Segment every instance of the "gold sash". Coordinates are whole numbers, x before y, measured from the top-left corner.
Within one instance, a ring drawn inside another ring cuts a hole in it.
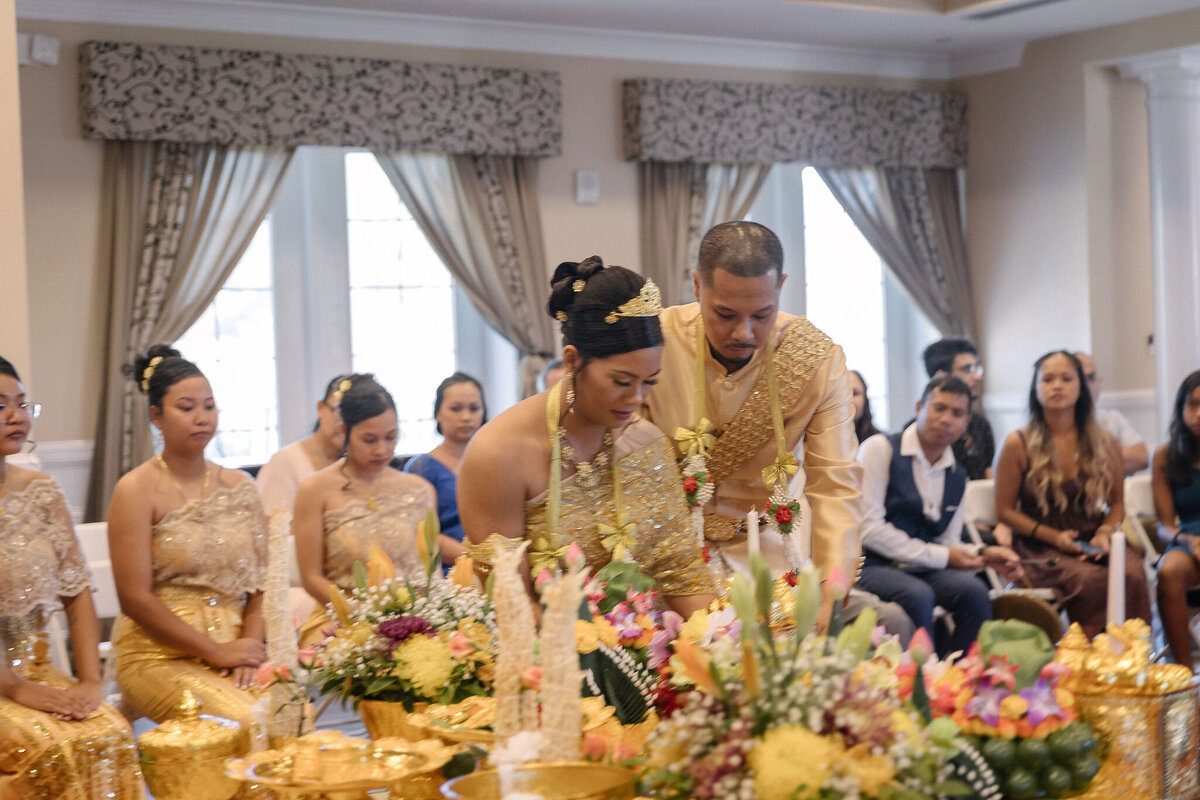
[[[733,473],[774,436],[767,381],[767,370],[763,368],[747,399],[741,406],[728,427],[709,451],[707,457],[709,471],[717,484]],[[801,316],[783,330],[775,355],[775,365],[779,383],[780,404],[782,409],[790,408],[797,403],[819,365],[823,361],[833,344],[832,340]]]

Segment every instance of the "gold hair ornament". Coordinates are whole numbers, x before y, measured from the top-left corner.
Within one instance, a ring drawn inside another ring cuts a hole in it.
[[[353,384],[352,378],[346,377],[341,380],[331,394],[332,404],[332,408],[336,409],[340,407],[345,392],[349,390]]]
[[[619,307],[616,311],[609,313],[605,318],[606,323],[611,324],[616,323],[619,317],[658,317],[663,310],[660,290],[652,279],[647,279],[643,285],[638,295]]]
[[[568,318],[566,313],[560,309],[559,311],[555,312],[555,317],[558,321],[562,323],[566,323]]]
[[[572,289],[574,293],[581,293],[586,287],[586,281],[583,279],[576,279],[572,284]]]
[[[143,371],[140,385],[143,393],[148,393],[150,379],[154,373],[156,368],[163,360],[163,356],[154,356],[149,362],[147,366]]]

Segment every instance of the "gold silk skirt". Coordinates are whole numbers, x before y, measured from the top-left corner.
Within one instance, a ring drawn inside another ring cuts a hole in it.
[[[304,648],[314,646],[324,641],[329,633],[338,626],[337,620],[330,616],[325,606],[318,605],[314,607],[308,618],[300,627],[298,631],[299,641],[299,647]]]
[[[189,688],[201,703],[201,712],[234,720],[253,733],[259,723],[255,705],[266,692],[257,689],[243,690],[236,688],[232,677],[223,677],[219,670],[196,658],[159,643],[130,618],[121,615],[115,629],[117,681],[124,701],[137,713],[160,723],[174,716],[184,690]],[[154,592],[184,623],[219,643],[226,643],[239,638],[242,628],[243,603],[223,598],[206,589],[186,587],[161,587]]]
[[[63,721],[49,714],[23,706],[0,696],[0,800],[90,800],[103,797],[118,800],[135,800],[143,797],[142,780],[133,733],[126,719],[110,705],[102,703],[90,717],[76,721]],[[58,672],[49,664],[35,660],[34,647],[45,619],[42,613],[34,612],[21,618],[0,618],[0,634],[7,645],[5,656],[15,672],[24,679],[62,689],[75,684],[74,680]]]

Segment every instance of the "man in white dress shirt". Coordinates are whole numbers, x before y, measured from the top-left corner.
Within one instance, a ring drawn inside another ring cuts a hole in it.
[[[1125,416],[1115,409],[1101,409],[1095,406],[1095,417],[1098,424],[1116,438],[1121,450],[1124,474],[1129,475],[1146,468],[1149,463],[1149,453],[1146,444]],[[1080,363],[1089,387],[1094,405],[1097,403],[1100,391],[1099,385],[1102,379],[1098,374],[1094,360],[1089,354],[1079,352],[1074,354]]]
[[[862,543],[866,560],[859,586],[885,600],[901,605],[917,627],[923,627],[933,636],[933,611],[939,605],[953,615],[953,632],[935,643],[940,654],[967,650],[983,622],[992,617],[987,585],[975,574],[988,563],[1019,570],[1019,558],[1010,548],[995,546],[982,549],[962,542],[964,510],[961,503],[967,481],[966,469],[956,462],[952,447],[966,429],[970,416],[971,389],[954,375],[939,375],[928,383],[916,408],[916,420],[900,434],[872,436],[861,444],[857,459],[863,467],[863,510]]]

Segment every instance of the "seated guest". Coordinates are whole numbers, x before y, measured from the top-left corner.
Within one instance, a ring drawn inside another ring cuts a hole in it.
[[[1121,449],[1124,474],[1129,475],[1146,468],[1149,463],[1149,454],[1146,444],[1124,415],[1116,409],[1098,409],[1094,410],[1097,423],[1116,438]],[[1082,366],[1094,403],[1098,403],[1100,379],[1094,361],[1089,354],[1079,352],[1074,354]]]
[[[950,446],[961,437],[970,417],[970,389],[955,376],[941,375],[929,382],[917,407],[916,421],[899,434],[873,436],[860,446],[857,459],[863,467],[863,505],[862,546],[866,558],[859,585],[884,600],[898,603],[918,626],[933,634],[933,610],[939,604],[954,616],[953,634],[937,643],[939,653],[966,652],[983,622],[992,616],[987,585],[975,574],[989,562],[1014,572],[1020,567],[1016,554],[1007,547],[993,546],[983,549],[962,543],[963,509],[961,503],[967,480],[966,472],[957,462]]]
[[[322,398],[316,405],[317,420],[311,436],[286,446],[274,454],[257,474],[256,482],[268,514],[281,508],[291,514],[299,485],[309,475],[330,465],[340,457],[345,441],[345,435],[339,412],[341,397],[356,376],[349,374],[336,376],[328,383]]]
[[[965,469],[970,480],[974,480],[992,477],[991,471],[995,448],[992,427],[983,412],[980,398],[984,368],[979,361],[978,350],[970,340],[959,338],[937,340],[923,351],[923,360],[929,378],[944,374],[956,376],[967,385],[971,394],[971,414],[965,433],[952,447],[956,461]]]
[[[1034,586],[1052,588],[1072,621],[1078,622],[1089,637],[1100,633],[1106,621],[1109,537],[1124,518],[1122,461],[1116,440],[1096,423],[1090,394],[1079,361],[1067,351],[1053,351],[1037,360],[1029,394],[1029,424],[1005,438],[997,463],[995,494],[998,518],[1016,533],[1014,547],[1026,562],[1025,570]],[[1130,547],[1125,558],[1127,616],[1149,620],[1151,612],[1146,577],[1140,555]]]
[[[99,627],[91,593],[91,575],[76,536],[62,490],[50,476],[14,465],[11,460],[28,439],[39,405],[29,401],[13,364],[0,357],[0,555],[0,707],[0,798],[98,799],[135,800],[143,796],[133,732],[119,712],[102,701],[101,665],[98,653]],[[36,653],[50,614],[59,607],[66,611],[77,678],[65,677]]]
[[[262,606],[267,564],[268,525],[258,492],[247,474],[206,461],[204,450],[217,431],[218,413],[211,386],[197,366],[166,345],[155,345],[131,365],[128,374],[148,397],[150,421],[162,432],[163,450],[120,478],[107,513],[111,561],[122,613],[115,628],[117,678],[123,700],[138,714],[161,722],[175,714],[185,688],[192,691],[208,713],[238,721],[246,730],[257,724],[259,695],[254,682],[256,669],[266,658]]]
[[[477,380],[461,372],[457,372],[440,383],[435,394],[434,415],[437,432],[443,436],[443,443],[430,452],[416,457],[407,462],[404,471],[424,478],[432,484],[436,492],[440,530],[442,535],[442,557],[445,564],[452,564],[462,551],[463,531],[458,512],[457,493],[457,477],[462,457],[469,441],[486,420],[486,407],[481,386]]]
[[[1200,370],[1187,375],[1178,390],[1169,429],[1169,441],[1154,452],[1152,478],[1156,514],[1160,533],[1167,545],[1158,566],[1158,587],[1159,609],[1166,637],[1176,663],[1192,666],[1191,643],[1188,630],[1189,615],[1186,590],[1200,585]]]
[[[860,444],[868,438],[881,432],[874,426],[865,380],[860,372],[856,370],[849,370],[849,379],[852,395],[851,399],[854,412],[854,422],[856,438]]]
[[[424,479],[390,467],[399,433],[395,404],[390,394],[369,375],[356,375],[342,397],[340,406],[346,439],[346,457],[304,479],[298,491],[292,525],[303,586],[319,605],[301,629],[301,646],[321,641],[330,623],[324,609],[330,598],[330,584],[349,594],[354,588],[354,562],[368,562],[371,546],[378,546],[393,562],[399,577],[421,580],[426,570],[415,545],[418,526],[436,505],[433,487]]]

